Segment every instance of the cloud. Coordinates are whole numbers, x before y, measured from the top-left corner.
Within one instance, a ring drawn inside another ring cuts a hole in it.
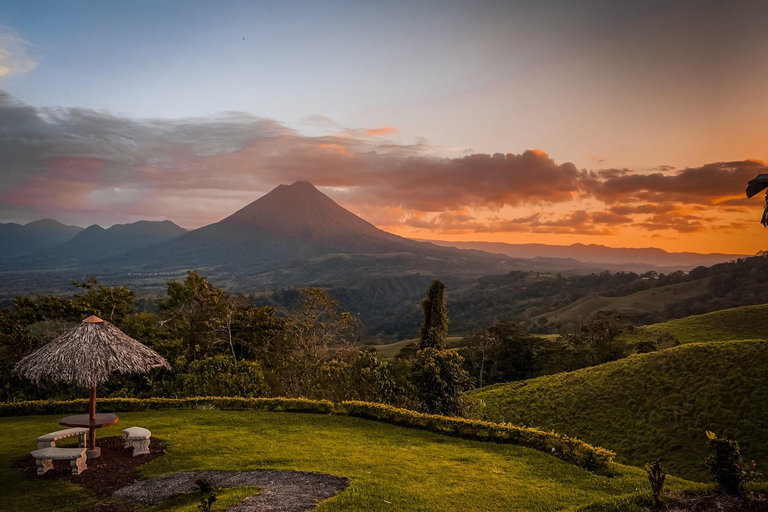
[[[394,134],[398,133],[398,129],[394,127],[380,127],[380,128],[365,130],[365,136],[370,137],[382,137],[387,135]]]
[[[733,229],[736,214],[759,204],[741,198],[747,181],[760,172],[768,172],[763,163],[755,161],[723,162],[678,171],[640,172],[630,169],[578,170],[572,163],[556,161],[539,148],[516,154],[458,154],[453,157],[437,157],[437,148],[422,140],[412,144],[396,144],[380,136],[397,132],[392,128],[344,130],[318,136],[306,136],[275,121],[233,111],[206,118],[175,119],[132,119],[85,109],[31,108],[0,90],[0,217],[4,220],[24,221],[51,216],[72,222],[104,224],[150,218],[169,218],[189,228],[217,221],[280,184],[306,180],[322,188],[342,204],[378,224],[451,233],[529,232],[604,235],[626,227],[657,233],[663,230],[688,233],[710,229]]]
[[[585,189],[596,198],[610,204],[621,202],[648,203],[675,202],[687,204],[701,204],[712,205],[719,199],[742,192],[746,187],[746,182],[757,174],[768,172],[764,163],[751,160],[714,163],[695,168],[688,168],[675,173],[664,173],[660,172],[648,174],[614,170],[588,174],[584,181]]]
[[[24,74],[33,70],[37,65],[38,61],[30,55],[33,45],[19,36],[16,32],[8,27],[0,25],[0,79],[6,76]]]

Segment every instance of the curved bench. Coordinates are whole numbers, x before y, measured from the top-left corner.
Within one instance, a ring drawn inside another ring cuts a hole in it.
[[[133,457],[140,455],[149,454],[149,451],[151,432],[147,429],[140,427],[132,427],[123,429],[123,434],[124,448],[133,447]]]
[[[72,470],[72,475],[78,475],[87,469],[86,458],[86,447],[76,448],[70,448],[48,447],[47,448],[39,449],[31,452],[31,454],[36,460],[38,468],[36,473],[41,476],[47,471],[53,468],[53,460],[69,460]]]
[[[56,441],[69,437],[78,436],[79,438],[78,447],[86,447],[86,438],[88,434],[88,429],[84,428],[71,428],[69,429],[62,430],[39,436],[37,439],[37,445],[39,449],[47,448],[56,446]]]

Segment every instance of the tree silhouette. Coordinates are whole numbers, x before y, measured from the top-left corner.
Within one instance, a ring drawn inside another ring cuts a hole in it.
[[[424,319],[423,325],[420,330],[420,349],[430,348],[434,348],[438,350],[444,350],[446,345],[446,338],[448,326],[448,321],[444,296],[446,287],[445,284],[438,280],[434,280],[431,284],[428,291],[427,296],[421,303]]]

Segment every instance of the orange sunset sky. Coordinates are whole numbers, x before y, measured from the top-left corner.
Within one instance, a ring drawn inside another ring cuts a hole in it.
[[[768,3],[753,1],[715,2],[392,2],[364,5],[358,2],[295,2],[284,5],[249,2],[139,2],[121,4],[13,2],[0,5],[0,222],[27,222],[46,217],[81,226],[167,219],[189,229],[217,221],[283,183],[308,180],[348,209],[385,230],[420,239],[562,244],[593,243],[616,247],[659,247],[667,250],[752,254],[767,247],[768,233],[759,223],[763,197],[745,198],[746,181],[767,170],[768,155]]]

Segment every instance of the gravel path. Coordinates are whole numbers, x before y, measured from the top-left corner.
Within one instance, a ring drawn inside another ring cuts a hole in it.
[[[227,512],[305,512],[314,509],[317,503],[329,498],[347,488],[350,481],[346,478],[326,474],[292,471],[261,470],[237,472],[204,470],[174,473],[136,482],[115,492],[114,496],[149,505],[154,505],[171,496],[196,489],[195,481],[199,479],[207,479],[220,488],[228,488],[244,486],[259,486],[263,491],[258,495],[250,497],[238,504],[229,508]]]

